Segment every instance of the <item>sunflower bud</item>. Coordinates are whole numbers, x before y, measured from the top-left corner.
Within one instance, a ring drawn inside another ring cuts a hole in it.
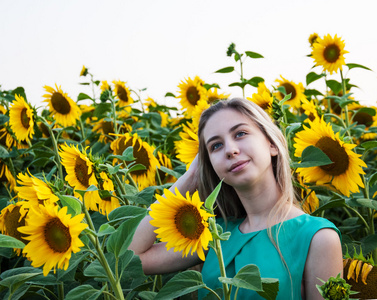
[[[345,280],[346,279],[341,278],[339,273],[336,278],[332,277],[331,276],[327,282],[325,282],[321,280],[324,284],[321,286],[317,285],[317,288],[320,293],[325,300],[336,300],[349,299],[350,295],[356,293],[351,291],[351,285],[347,284]]]

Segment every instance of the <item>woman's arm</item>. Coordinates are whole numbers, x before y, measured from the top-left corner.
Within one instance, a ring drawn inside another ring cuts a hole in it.
[[[341,243],[339,236],[335,230],[327,228],[318,231],[313,237],[309,250],[304,272],[304,286],[306,299],[312,300],[317,299],[323,299],[316,287],[316,284],[322,285],[322,282],[317,279],[319,278],[326,281],[331,277],[336,277],[340,272],[343,276],[343,263]]]
[[[175,252],[171,248],[168,252],[165,246],[167,243],[159,243],[155,244],[156,238],[156,234],[154,231],[156,228],[149,223],[152,218],[148,214],[141,222],[136,230],[134,237],[129,249],[134,251],[140,258],[143,266],[144,274],[162,274],[182,270],[195,265],[201,262],[196,253],[183,258],[182,256],[182,252]],[[187,191],[193,193],[197,188],[198,173],[197,175],[198,158],[196,157],[192,163],[188,171],[183,174],[174,184],[169,190],[174,193],[176,187],[184,196]]]

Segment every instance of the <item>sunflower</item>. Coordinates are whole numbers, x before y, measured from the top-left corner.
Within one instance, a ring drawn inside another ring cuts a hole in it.
[[[111,89],[107,81],[105,80],[103,81],[101,81],[101,85],[100,88],[102,92],[106,91],[107,90],[111,90]]]
[[[146,109],[148,112],[152,110],[150,109],[153,108],[157,107],[157,104],[153,98],[149,97],[146,100],[145,98],[144,104],[146,108]]]
[[[84,64],[80,73],[80,76],[84,76],[84,77],[88,74],[88,70],[85,66]]]
[[[117,134],[118,138],[112,142],[110,146],[113,151],[114,155],[122,155],[125,149],[131,146],[133,147],[133,156],[136,158],[135,163],[145,166],[145,170],[140,170],[132,171],[131,174],[132,177],[138,185],[141,190],[148,186],[155,185],[156,168],[160,166],[160,165],[157,159],[153,154],[154,148],[147,143],[141,140],[136,133],[132,135],[126,133],[122,135],[118,135]]]
[[[187,126],[183,124],[183,131],[179,133],[181,140],[175,142],[175,147],[177,154],[177,158],[183,162],[187,164],[186,167],[187,170],[198,153],[199,149],[199,141],[196,128],[192,123],[187,123]]]
[[[119,80],[117,81],[113,81],[114,85],[115,85],[114,90],[115,93],[117,98],[119,99],[118,106],[121,107],[129,105],[133,103],[134,101],[132,97],[131,98],[131,93],[129,89],[125,86],[125,82]]]
[[[299,108],[302,100],[306,99],[306,97],[304,93],[305,89],[302,84],[301,82],[297,84],[292,81],[287,80],[281,76],[280,75],[281,79],[282,80],[278,79],[275,81],[279,83],[279,87],[284,87],[287,95],[291,93],[291,98],[284,103],[289,105],[295,108]],[[278,100],[282,100],[285,96],[283,93],[279,92],[278,91],[275,95]]]
[[[44,102],[47,102],[49,106],[49,110],[54,116],[58,124],[64,127],[74,126],[81,115],[81,111],[77,104],[65,93],[62,90],[60,86],[58,87],[55,83],[56,90],[48,85],[43,88],[49,93],[42,96],[45,98]]]
[[[301,195],[301,199],[302,198],[304,202],[300,204],[303,210],[303,211],[309,214],[313,213],[319,206],[319,200],[314,190],[311,190],[309,186],[305,185],[305,183],[302,177],[298,175],[298,181],[302,187],[300,191]]]
[[[64,143],[61,147],[60,155],[62,159],[62,164],[65,168],[67,173],[65,179],[70,185],[76,189],[81,190],[86,190],[90,185],[99,186],[97,181],[94,173],[93,164],[90,160],[85,153],[81,152],[78,148],[73,145],[71,147]],[[97,205],[100,199],[97,191],[90,191],[85,193],[85,197],[84,198],[86,207],[91,210],[98,211]],[[81,198],[77,193],[76,195],[81,199]]]
[[[17,139],[20,141],[24,140],[29,142],[34,134],[34,114],[33,110],[30,106],[25,100],[22,96],[15,95],[15,99],[12,103],[12,105],[9,110],[9,124],[12,130],[15,134]]]
[[[186,80],[181,82],[178,86],[180,90],[179,91],[180,95],[177,97],[181,98],[180,103],[185,110],[186,108],[186,114],[191,117],[191,114],[198,101],[203,100],[207,101],[207,91],[204,86],[204,81],[197,76],[196,76],[193,81],[190,77]]]
[[[16,185],[16,181],[8,167],[0,157],[0,183],[4,183],[6,185],[10,185],[10,189],[13,191],[15,189]]]
[[[57,202],[59,199],[54,193],[47,183],[36,177],[30,174],[29,170],[28,173],[23,174],[21,173],[18,174],[18,181],[17,181],[20,186],[15,187],[15,191],[18,193],[18,197],[21,199],[27,200],[26,202],[32,206],[38,208],[39,204],[52,203]]]
[[[259,106],[269,114],[271,115],[272,111],[272,107],[273,99],[270,92],[266,87],[264,82],[260,82],[259,84],[258,82],[258,92],[253,94],[251,98],[248,97],[247,99],[253,102]]]
[[[23,206],[23,202],[18,202],[14,204],[10,204],[3,209],[0,214],[0,227],[1,233],[15,238],[26,244],[29,242],[23,238],[21,233],[18,230],[18,228],[25,225],[25,220],[28,210]],[[13,249],[19,256],[22,249],[16,248]]]
[[[208,243],[212,240],[212,236],[208,226],[208,218],[213,216],[200,207],[204,204],[200,200],[197,190],[190,198],[189,192],[186,193],[186,197],[182,196],[177,188],[174,193],[166,189],[164,191],[165,197],[156,194],[156,197],[159,202],[151,205],[150,215],[153,219],[149,223],[158,228],[153,232],[157,233],[157,237],[163,242],[167,242],[166,246],[167,250],[174,247],[174,251],[182,251],[182,257],[187,256],[191,249],[191,255],[196,251],[200,259],[205,260],[204,250],[208,250]]]
[[[317,33],[313,33],[309,36],[308,40],[310,44],[311,47],[313,47],[313,44],[316,43],[319,37]]]
[[[101,197],[101,199],[98,204],[100,213],[107,216],[110,212],[120,206],[119,200],[115,197],[108,196],[110,197]],[[100,184],[101,190],[112,192],[114,192],[114,187],[113,183],[110,178],[109,178],[105,172],[101,172],[100,175],[101,181],[100,179]]]
[[[114,140],[114,135],[113,137],[114,131],[114,126],[112,121],[105,121],[105,119],[100,119],[102,120],[98,121],[96,125],[94,125],[92,130],[100,134],[99,138],[99,142],[106,143],[110,142]],[[132,127],[128,124],[127,123],[123,123],[119,129],[120,134],[121,133],[130,132],[132,131]]]
[[[207,93],[208,103],[211,104],[216,101],[219,100],[228,99],[230,96],[230,94],[224,94],[226,93],[219,94],[218,92],[218,88],[212,88],[207,91]]]
[[[210,107],[210,105],[207,101],[203,100],[199,100],[194,108],[192,112],[192,122],[194,126],[196,132],[197,132],[199,125],[200,117],[204,110],[205,110]]]
[[[314,119],[319,118],[319,116],[316,105],[314,104],[313,100],[309,101],[307,99],[303,99],[305,100],[302,100],[302,108],[304,111],[308,118],[307,120],[313,121]]]
[[[163,166],[169,169],[173,169],[171,159],[164,154],[160,152],[157,153],[157,158],[161,166]],[[158,170],[158,175],[160,179],[161,183],[167,183],[174,182],[176,181],[174,177],[160,170]]]
[[[31,208],[26,219],[26,225],[18,229],[21,233],[29,235],[25,239],[30,242],[24,247],[23,252],[32,262],[32,267],[39,267],[43,265],[43,275],[46,277],[53,267],[56,272],[56,266],[60,269],[67,270],[72,253],[80,252],[80,247],[85,246],[79,238],[79,235],[88,225],[80,222],[84,219],[84,213],[71,218],[71,214],[67,214],[67,206],[60,209],[51,203],[45,206],[39,206],[39,209]]]
[[[297,133],[294,139],[295,157],[301,157],[303,150],[309,146],[315,146],[322,150],[330,159],[333,163],[324,166],[304,168],[298,168],[297,172],[304,177],[305,182],[314,182],[319,185],[323,184],[330,183],[344,195],[349,196],[351,192],[359,192],[359,187],[365,187],[359,175],[365,173],[361,167],[367,167],[364,161],[359,158],[361,155],[356,154],[351,150],[357,145],[353,144],[347,144],[342,141],[339,136],[339,132],[335,134],[331,127],[331,124],[323,121],[323,119],[316,119],[313,121],[309,121],[310,128],[304,125],[304,130]]]
[[[313,45],[312,56],[315,61],[316,66],[322,66],[324,71],[328,71],[331,74],[338,71],[338,69],[342,70],[342,66],[345,65],[345,61],[344,54],[348,53],[348,51],[344,50],[345,44],[336,34],[333,39],[329,34],[323,38],[318,38]]]

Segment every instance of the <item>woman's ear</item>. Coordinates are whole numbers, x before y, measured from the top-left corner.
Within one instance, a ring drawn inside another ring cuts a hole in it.
[[[277,156],[279,152],[278,149],[274,144],[270,143],[270,152],[271,156]]]

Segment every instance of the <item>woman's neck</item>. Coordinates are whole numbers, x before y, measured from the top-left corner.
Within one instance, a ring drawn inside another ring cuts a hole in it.
[[[282,194],[277,184],[267,186],[260,186],[248,189],[249,190],[236,191],[245,209],[247,215],[243,224],[243,232],[248,232],[255,231],[267,228],[268,224],[268,218],[272,209],[279,200]]]

